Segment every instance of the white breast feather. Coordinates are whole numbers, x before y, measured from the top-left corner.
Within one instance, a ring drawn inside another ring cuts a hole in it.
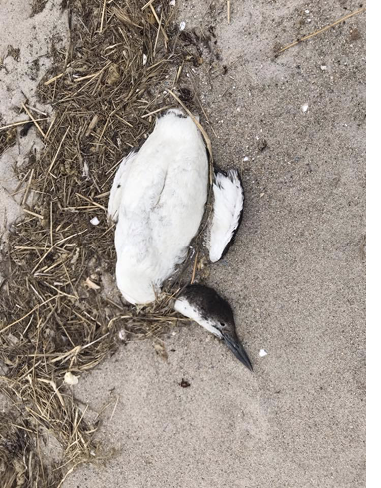
[[[117,284],[124,297],[131,303],[146,303],[154,301],[164,280],[172,274],[176,266],[184,260],[191,241],[198,231],[204,211],[207,195],[208,164],[205,146],[201,136],[192,120],[188,117],[177,117],[181,112],[173,109],[166,115],[158,119],[154,130],[130,163],[128,174],[123,184],[123,191],[119,205],[118,220],[115,233],[115,244],[117,256],[116,273]]]
[[[213,186],[214,200],[213,214],[212,221],[209,232],[209,255],[211,262],[215,262],[220,259],[226,247],[231,240],[238,226],[243,207],[244,198],[243,189],[238,174],[237,170],[228,170],[226,177],[222,172],[217,173]]]
[[[137,154],[134,150],[122,160],[116,173],[114,179],[112,187],[110,193],[108,207],[108,214],[109,218],[116,222],[118,221],[119,208],[124,190],[125,184],[129,174],[131,166]]]

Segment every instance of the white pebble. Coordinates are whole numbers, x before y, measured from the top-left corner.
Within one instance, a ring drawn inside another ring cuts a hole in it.
[[[127,336],[126,331],[123,329],[121,329],[118,334],[118,336],[121,341],[125,341]]]
[[[259,354],[260,357],[263,357],[267,355],[268,354],[264,349],[260,349]]]
[[[78,377],[74,375],[70,372],[66,372],[64,376],[64,381],[65,383],[70,385],[74,385],[78,384]]]
[[[143,54],[143,58],[142,62],[143,66],[146,65],[147,61],[147,55],[145,54]]]
[[[321,70],[323,71],[327,70],[327,66],[325,65],[321,65]]]
[[[181,22],[179,27],[180,31],[183,31],[185,29],[186,23],[187,22],[183,21]]]
[[[249,161],[249,157],[245,156],[243,159],[244,162]]]
[[[309,10],[305,10],[305,13],[308,14],[311,12]]]
[[[311,21],[311,19],[309,18],[307,18],[307,22],[310,23]]]
[[[96,217],[95,217],[91,219],[90,222],[91,224],[95,226],[99,225],[100,222],[98,218]]]
[[[83,165],[83,169],[82,176],[88,178],[89,178],[89,167],[86,161],[85,161]]]
[[[302,112],[305,113],[307,112],[309,107],[308,103],[306,103],[302,105],[301,108]]]
[[[169,5],[171,6],[175,6],[176,4],[176,0],[170,0]]]

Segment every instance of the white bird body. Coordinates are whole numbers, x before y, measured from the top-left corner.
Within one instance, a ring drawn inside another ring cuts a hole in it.
[[[197,233],[202,219],[207,197],[208,173],[208,161],[206,149],[201,135],[191,118],[184,115],[181,111],[173,109],[158,119],[154,130],[137,153],[133,153],[123,160],[116,174],[111,192],[108,211],[111,218],[117,221],[115,235],[115,244],[117,256],[116,271],[117,285],[126,300],[135,305],[154,301],[163,283],[173,272],[176,266],[184,261],[190,242]]]

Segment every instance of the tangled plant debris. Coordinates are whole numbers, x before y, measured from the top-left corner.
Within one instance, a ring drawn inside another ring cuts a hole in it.
[[[182,100],[188,108],[193,109],[189,88],[181,85],[182,76],[198,56],[181,39],[173,3],[129,1],[117,0],[111,3],[92,0],[75,0],[68,3],[70,37],[67,49],[61,52],[51,45],[54,66],[45,76],[38,88],[41,101],[54,107],[53,117],[36,119],[25,104],[24,109],[36,127],[44,143],[42,153],[30,155],[28,163],[19,170],[19,179],[25,183],[22,201],[25,217],[11,228],[7,250],[1,262],[0,327],[0,365],[3,371],[0,380],[1,391],[17,406],[18,418],[1,418],[0,445],[1,476],[7,488],[22,486],[59,486],[66,475],[83,462],[104,459],[106,455],[93,440],[97,425],[86,421],[86,412],[75,400],[71,389],[82,373],[94,367],[114,350],[119,342],[135,338],[152,337],[179,321],[172,309],[171,300],[178,287],[176,279],[169,284],[165,292],[152,307],[132,308],[112,298],[105,288],[106,278],[112,275],[115,263],[112,226],[107,221],[106,212],[109,190],[119,161],[131,148],[140,144],[152,129],[156,114]],[[53,435],[63,448],[63,461],[55,466],[47,466],[39,452],[42,429]],[[16,128],[12,126],[2,132],[0,141],[4,149],[14,141]],[[192,277],[200,266],[194,262]]]

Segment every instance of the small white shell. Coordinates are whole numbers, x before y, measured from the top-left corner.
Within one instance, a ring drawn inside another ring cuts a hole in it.
[[[79,384],[78,383],[78,377],[74,375],[70,372],[66,372],[64,376],[64,380],[66,384],[73,385]]]
[[[95,217],[91,219],[90,222],[91,224],[95,226],[99,225],[100,222],[98,218],[96,217]]]

